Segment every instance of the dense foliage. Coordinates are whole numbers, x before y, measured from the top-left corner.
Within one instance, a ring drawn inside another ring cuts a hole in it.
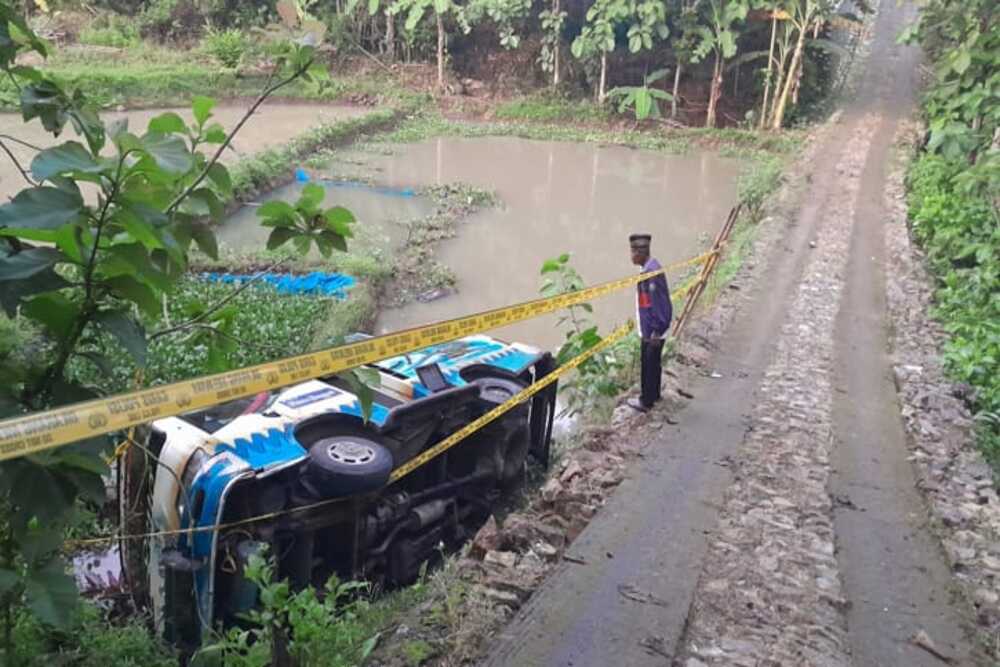
[[[827,33],[845,20],[831,0],[585,0],[576,4],[555,0],[535,4],[522,0],[288,0],[282,18],[316,29],[320,25],[336,54],[359,53],[383,66],[395,59],[436,61],[438,88],[458,91],[465,85],[453,76],[496,77],[491,60],[502,65],[505,51],[527,50],[527,58],[512,57],[518,79],[529,83],[532,71],[555,87],[578,95],[588,90],[602,104],[612,88],[640,90],[643,99],[671,100],[671,118],[683,110],[689,123],[704,118],[706,126],[741,123],[748,109],[766,126],[779,128],[827,92],[832,76]],[[253,71],[257,58],[268,56],[256,43],[268,31],[261,28],[277,14],[269,2],[234,3],[229,0],[125,0],[111,5],[132,15],[101,14],[78,35],[86,43],[120,47],[134,46],[140,37],[189,44],[200,36],[202,50],[232,73],[242,67]],[[650,72],[659,72],[664,80],[653,87],[643,82]],[[476,62],[490,69],[478,71]]]
[[[958,3],[947,0],[932,0],[924,8],[919,21],[904,37],[921,41],[934,66],[934,79],[925,96],[924,109],[930,134],[923,152],[911,167],[908,180],[910,217],[914,236],[926,249],[930,267],[938,281],[936,315],[951,336],[945,348],[945,361],[956,378],[975,387],[981,445],[994,464],[1000,464],[1000,255],[1000,28],[994,1],[980,0]]]
[[[271,32],[285,37],[273,40],[274,67],[266,86],[231,134],[212,120],[213,99],[195,97],[191,125],[172,111],[155,116],[145,128],[129,128],[125,119],[105,124],[80,90],[69,91],[42,71],[16,63],[20,51],[32,51],[44,57],[49,50],[10,3],[0,2],[0,68],[19,90],[21,114],[26,122],[36,121],[58,139],[70,125],[79,138],[38,150],[28,165],[20,164],[2,138],[0,147],[19,169],[26,187],[0,208],[0,302],[7,339],[0,348],[0,418],[97,397],[121,384],[112,355],[127,355],[138,369],[149,366],[152,340],[168,336],[185,337],[194,355],[203,353],[210,368],[232,364],[239,319],[227,297],[204,303],[197,291],[177,292],[187,269],[190,250],[196,247],[210,257],[218,253],[211,225],[222,217],[224,202],[232,196],[232,178],[218,159],[250,114],[270,95],[298,79],[322,81],[326,72],[314,63],[321,32],[291,19]],[[102,503],[109,438],[100,437],[5,462],[0,467],[0,651],[4,664],[18,664],[14,633],[26,620],[63,631],[71,627],[77,607],[77,588],[67,571],[61,546],[65,529],[73,521],[82,500]],[[322,253],[344,248],[353,218],[343,208],[322,209],[313,188],[293,208],[301,218],[287,221],[280,213],[262,215],[280,237],[303,253],[314,243]],[[179,320],[161,323],[165,302],[172,298],[182,309]],[[169,359],[156,372],[190,372],[185,360]]]

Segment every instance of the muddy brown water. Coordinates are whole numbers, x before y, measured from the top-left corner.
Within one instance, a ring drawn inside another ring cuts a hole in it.
[[[382,312],[376,325],[379,334],[536,298],[542,281],[540,268],[545,260],[566,252],[588,285],[622,277],[638,270],[630,264],[627,236],[633,232],[650,232],[653,236],[653,253],[664,265],[685,259],[706,248],[737,197],[736,184],[740,161],[706,152],[673,155],[615,146],[495,137],[491,138],[438,138],[398,147],[392,154],[369,157],[369,166],[376,170],[378,182],[390,187],[414,187],[461,182],[496,191],[502,206],[478,212],[460,225],[457,237],[441,243],[436,256],[457,275],[457,293],[429,303],[418,303]],[[556,314],[511,325],[492,333],[554,350],[563,340],[563,333],[556,328]],[[604,330],[634,315],[634,295],[626,290],[594,302],[594,316]]]
[[[397,246],[405,240],[406,232],[405,223],[431,214],[434,209],[433,203],[423,197],[416,195],[411,188],[395,188],[372,186],[351,182],[320,180],[315,182],[327,190],[323,206],[342,206],[351,211],[357,222],[352,226],[356,237],[349,241],[349,247],[370,246],[385,249]],[[270,200],[296,201],[306,183],[293,183],[270,192],[258,202],[252,202],[242,207],[225,221],[216,231],[218,242],[235,250],[258,250],[265,246],[272,228],[261,226],[257,211],[260,203]]]
[[[301,104],[275,104],[264,104],[246,123],[223,156],[223,161],[229,164],[259,151],[281,145],[317,125],[364,115],[368,110],[359,107]],[[57,139],[45,131],[37,120],[25,124],[17,113],[2,113],[0,117],[0,134],[6,134],[39,147],[46,148],[68,140],[84,142],[69,125],[62,135]],[[190,123],[192,119],[190,108],[185,107],[138,110],[122,112],[105,112],[100,115],[106,123],[124,117],[128,117],[130,131],[136,134],[144,133],[151,118],[168,111],[174,111]],[[5,156],[0,162],[0,199],[7,200],[27,185],[16,168]],[[247,105],[221,105],[214,110],[213,122],[219,122],[227,131],[231,130],[246,111]],[[8,141],[4,141],[26,169],[30,164],[35,151]]]

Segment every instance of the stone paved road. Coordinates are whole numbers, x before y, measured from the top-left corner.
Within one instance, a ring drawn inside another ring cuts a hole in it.
[[[813,148],[807,188],[797,212],[771,231],[769,247],[733,321],[719,341],[712,364],[727,375],[724,381],[704,377],[688,388],[697,397],[681,414],[681,423],[646,448],[644,459],[572,546],[571,554],[586,564],[562,564],[494,642],[484,665],[773,665],[934,665],[943,663],[908,640],[922,630],[957,664],[980,664],[969,639],[966,610],[948,596],[949,573],[939,546],[926,529],[926,510],[916,490],[890,377],[882,245],[883,198],[888,160],[897,123],[912,113],[916,55],[894,42],[914,8],[884,0],[877,20],[871,54],[857,95]],[[666,604],[640,604],[619,594],[620,585],[638,586]]]

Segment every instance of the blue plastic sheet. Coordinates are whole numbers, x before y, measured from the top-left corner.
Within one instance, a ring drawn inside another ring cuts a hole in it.
[[[266,273],[258,278],[258,282],[274,286],[280,294],[305,294],[335,297],[342,300],[347,298],[347,291],[355,285],[356,281],[353,277],[337,273],[313,272],[308,274]],[[211,272],[202,274],[203,278],[209,281],[237,285],[249,280],[258,274],[220,273]]]
[[[377,194],[389,196],[394,196],[407,198],[416,196],[417,193],[411,188],[395,188],[384,186],[378,186],[365,183],[350,181],[334,181],[325,181],[324,183],[332,187],[358,189],[367,190]]]

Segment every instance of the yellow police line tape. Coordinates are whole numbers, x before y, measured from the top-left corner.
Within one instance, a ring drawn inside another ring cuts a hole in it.
[[[205,408],[239,398],[344,371],[359,366],[546,314],[600,297],[672,270],[704,262],[719,250],[714,250],[655,271],[639,274],[559,296],[534,300],[368,339],[316,352],[299,355],[217,374],[89,401],[0,421],[0,461],[20,457],[142,424],[158,419]]]

